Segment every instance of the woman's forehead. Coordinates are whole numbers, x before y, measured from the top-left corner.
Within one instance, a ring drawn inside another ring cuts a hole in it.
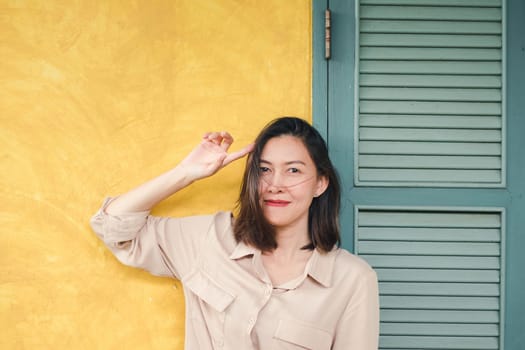
[[[289,135],[280,136],[271,138],[265,145],[262,150],[260,160],[261,162],[276,163],[290,163],[294,162],[306,164],[313,163],[308,150],[301,139],[297,137]]]

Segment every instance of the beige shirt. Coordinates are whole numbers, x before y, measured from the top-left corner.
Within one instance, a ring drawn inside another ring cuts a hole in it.
[[[111,199],[107,199],[102,207],[91,220],[92,228],[122,263],[145,269],[156,275],[173,277],[181,280],[184,288],[186,308],[186,350],[228,349],[237,350],[261,349],[266,350],[292,349],[375,350],[378,346],[379,315],[377,278],[375,273],[366,262],[343,249],[336,248],[324,255],[315,249],[301,277],[278,286],[273,286],[262,264],[261,251],[245,244],[236,242],[233,236],[231,212],[220,212],[214,215],[179,218],[165,218],[150,216],[148,212],[132,213],[114,216],[105,213],[104,209]]]

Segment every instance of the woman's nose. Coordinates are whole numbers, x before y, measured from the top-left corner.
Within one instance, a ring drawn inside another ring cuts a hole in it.
[[[277,174],[273,174],[263,178],[263,179],[267,185],[267,189],[269,192],[280,191],[281,191],[284,186],[285,188],[285,184],[283,182],[283,176],[281,176]]]

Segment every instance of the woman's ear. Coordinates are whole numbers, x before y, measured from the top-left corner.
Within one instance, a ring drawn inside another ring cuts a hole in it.
[[[316,190],[314,194],[314,197],[318,197],[322,195],[325,191],[327,188],[329,184],[329,181],[327,177],[325,176],[319,176],[318,180],[317,181],[317,186]]]

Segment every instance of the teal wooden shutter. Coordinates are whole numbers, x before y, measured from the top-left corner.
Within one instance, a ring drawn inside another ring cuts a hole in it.
[[[524,350],[523,326],[525,322],[525,306],[523,302],[525,254],[523,254],[525,218],[525,158],[521,152],[525,147],[525,98],[525,79],[523,43],[525,4],[524,0],[486,1],[473,0],[407,1],[313,0],[313,121],[327,139],[331,158],[340,173],[343,191],[341,211],[342,246],[368,260],[379,273],[381,302],[381,349],[491,349]],[[424,40],[417,46],[400,42],[359,44],[362,34],[397,34],[398,39],[412,39],[425,34],[430,46],[426,47]],[[331,59],[325,61],[325,11],[327,7],[332,11]],[[464,46],[435,46],[435,37],[448,32],[451,39],[469,38]],[[380,64],[386,61],[409,61],[416,69],[389,72]],[[361,90],[365,88],[389,88],[387,95],[366,94]],[[501,39],[504,49],[476,45],[490,42],[494,36]],[[494,89],[502,94],[501,115],[493,112],[500,102],[494,100]],[[367,59],[369,68],[377,63],[377,72],[363,72],[359,69]],[[471,112],[470,104],[485,106],[478,115]],[[491,181],[481,182],[479,169]],[[374,112],[360,110],[364,102],[366,108],[377,108]],[[491,137],[497,141],[498,130],[503,141],[488,142]],[[407,97],[398,95],[408,91],[415,92]],[[434,182],[421,175],[435,175]],[[465,179],[469,169],[475,176]],[[391,136],[384,134],[385,129],[393,131]],[[501,184],[497,182],[497,172],[501,175]],[[372,10],[362,15],[365,6]],[[496,66],[495,74],[487,73]],[[424,98],[417,96],[430,91]],[[372,12],[382,7],[382,13]]]
[[[502,11],[502,0],[361,0],[358,4],[358,44],[356,50],[356,112],[355,181],[357,186],[424,186],[499,187],[505,184],[504,113],[502,99],[504,85]]]
[[[500,349],[502,329],[502,295],[503,257],[504,213],[502,209],[466,210],[462,208],[437,209],[373,207],[356,207],[355,252],[370,263],[377,273],[380,287],[381,324],[380,349]]]

